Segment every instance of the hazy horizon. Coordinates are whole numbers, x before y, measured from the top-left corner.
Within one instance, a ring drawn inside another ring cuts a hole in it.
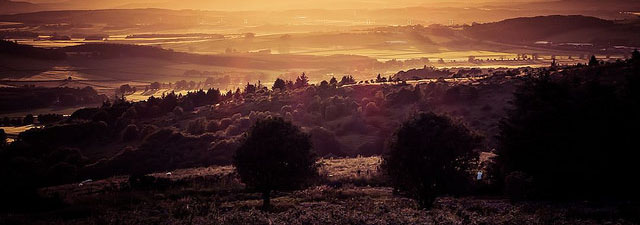
[[[27,2],[37,4],[41,4],[58,9],[99,9],[122,8],[148,8],[181,9],[210,10],[219,11],[256,11],[267,10],[272,11],[302,9],[374,9],[393,8],[416,7],[479,7],[487,5],[494,6],[508,6],[513,4],[524,3],[550,2],[555,0],[516,0],[512,1],[500,0],[431,0],[424,1],[416,0],[400,0],[396,1],[378,0],[350,0],[346,1],[334,0],[323,1],[315,0],[300,2],[302,1],[285,0],[273,1],[266,3],[261,0],[247,0],[235,1],[231,3],[219,0],[188,0],[184,1],[168,0],[124,0],[102,1],[56,0],[12,0],[15,2]]]

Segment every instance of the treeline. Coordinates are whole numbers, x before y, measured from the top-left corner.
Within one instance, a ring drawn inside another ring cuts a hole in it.
[[[60,49],[65,52],[87,52],[92,53],[92,57],[103,58],[133,57],[148,57],[162,59],[170,59],[176,56],[179,53],[172,52],[174,51],[151,46],[135,45],[120,44],[106,43],[86,43],[81,45],[64,47]]]
[[[18,29],[14,30],[4,30],[0,31],[0,39],[9,39],[28,38],[37,38],[40,34],[35,32],[27,31],[16,30]]]
[[[34,47],[32,46],[19,44],[16,42],[5,40],[0,40],[0,54],[4,54],[9,55],[25,57],[30,58],[52,60],[60,60],[65,59],[67,55],[63,50],[59,49],[51,49]]]
[[[80,88],[58,87],[54,88],[36,87],[1,88],[0,89],[0,111],[5,111],[40,108],[54,106],[72,106],[79,105],[100,103],[106,100],[108,98],[103,95],[99,95],[96,90],[88,86],[81,89]]]

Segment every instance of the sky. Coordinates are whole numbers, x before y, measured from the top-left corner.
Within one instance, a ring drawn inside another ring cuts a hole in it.
[[[507,3],[533,1],[545,1],[543,0],[232,0],[234,1],[226,0],[21,0],[34,3],[54,3],[60,8],[76,8],[89,9],[112,8],[157,8],[180,9],[228,10],[276,10],[299,9],[366,9],[407,7],[420,6],[457,6],[474,5],[492,3]]]

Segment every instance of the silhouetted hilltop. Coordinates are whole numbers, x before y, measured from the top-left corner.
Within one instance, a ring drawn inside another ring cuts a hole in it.
[[[465,29],[470,35],[480,39],[496,40],[510,42],[528,41],[539,40],[554,35],[581,29],[604,29],[616,25],[611,21],[603,20],[598,18],[581,16],[557,16],[545,16],[509,19],[493,23],[475,24]]]
[[[42,10],[44,8],[36,4],[26,2],[16,1],[4,0],[0,0],[0,14],[6,14],[19,13],[32,12]]]
[[[625,45],[638,44],[640,29],[640,25],[634,22],[621,22],[605,20],[593,17],[589,17],[576,15],[568,16],[555,15],[553,16],[545,16],[509,19],[498,22],[481,24],[475,24],[464,28],[466,34],[477,39],[510,43],[529,44],[538,41],[563,42],[584,42],[614,44]]]
[[[13,56],[18,56],[30,58],[41,59],[46,59],[57,60],[66,58],[66,54],[62,51],[58,49],[37,48],[32,46],[19,44],[15,42],[3,40],[0,40],[0,55],[3,54]]]

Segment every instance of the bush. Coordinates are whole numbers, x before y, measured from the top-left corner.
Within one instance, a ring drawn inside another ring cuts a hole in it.
[[[185,111],[181,108],[183,107],[176,106],[173,110],[174,115],[177,116],[182,116],[184,112]]]
[[[140,136],[140,138],[144,139],[145,138],[149,135],[153,133],[159,129],[157,126],[153,125],[145,125],[142,130]]]
[[[219,126],[220,124],[219,129],[225,129],[234,122],[233,121],[231,118],[224,118],[222,119],[221,119],[219,124]]]
[[[314,150],[318,155],[323,156],[331,155],[340,156],[346,156],[346,153],[344,153],[342,145],[338,141],[335,134],[331,131],[323,127],[316,127],[308,131],[310,132],[311,138]]]
[[[139,135],[139,132],[137,126],[134,124],[130,124],[123,130],[122,135],[122,140],[126,142],[132,141],[138,139]]]
[[[187,125],[187,132],[193,135],[199,135],[205,133],[206,129],[207,122],[205,118],[199,118],[189,122]]]
[[[311,142],[309,136],[299,130],[299,128],[281,118],[267,118],[269,119],[259,120],[254,124],[239,148],[236,152],[233,158],[233,162],[241,179],[248,187],[256,190],[262,193],[263,201],[263,208],[267,210],[270,206],[270,192],[273,190],[287,190],[301,187],[309,178],[317,174],[317,168],[315,155],[311,151]]]
[[[380,110],[378,106],[377,106],[375,102],[370,102],[366,104],[365,109],[364,111],[367,116],[372,116],[378,114]]]
[[[402,125],[396,132],[390,144],[390,151],[384,156],[384,160],[381,166],[389,176],[396,190],[418,200],[419,205],[424,208],[430,208],[437,196],[445,194],[462,194],[469,189],[472,178],[471,171],[477,163],[478,153],[474,150],[479,147],[480,139],[464,126],[454,122],[450,118],[432,113],[422,113]]]
[[[219,121],[215,120],[211,120],[213,121],[209,121],[206,126],[206,131],[209,132],[214,132],[218,130],[220,126]]]

